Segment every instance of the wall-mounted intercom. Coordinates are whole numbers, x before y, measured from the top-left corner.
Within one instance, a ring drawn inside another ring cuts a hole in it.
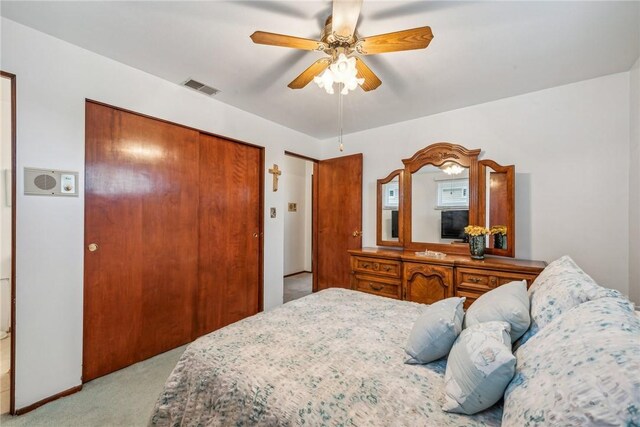
[[[79,175],[78,172],[60,171],[46,169],[24,168],[24,195],[31,195],[66,196],[78,196]]]

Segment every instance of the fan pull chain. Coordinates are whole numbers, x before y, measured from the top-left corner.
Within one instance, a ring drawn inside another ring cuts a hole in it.
[[[339,90],[340,89],[338,93],[339,99],[338,103],[339,125],[339,149],[341,153],[344,149],[343,140],[343,100],[342,87],[343,83],[338,84],[340,85]]]

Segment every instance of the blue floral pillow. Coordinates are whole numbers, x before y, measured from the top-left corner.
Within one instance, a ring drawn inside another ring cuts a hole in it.
[[[422,314],[417,318],[412,328],[405,350],[410,357],[404,362],[408,364],[424,364],[432,362],[447,355],[461,331],[464,314],[463,304],[466,298],[451,297],[437,302],[426,307]]]
[[[505,393],[502,426],[545,426],[556,425],[605,426],[640,425],[640,318],[633,313],[633,304],[622,297],[607,297],[581,304],[568,311],[519,348],[515,354],[517,359],[516,372]]]
[[[583,303],[600,298],[612,296],[622,296],[619,292],[599,286],[591,277],[587,274],[568,256],[564,256],[549,264],[536,279],[528,291],[531,304],[531,326],[515,346],[519,346],[523,344],[561,314],[574,307]]]
[[[502,399],[505,389],[510,382],[514,374],[516,360],[511,351],[511,345],[510,326],[508,322],[500,321],[490,321],[473,325],[463,330],[455,342],[448,357],[445,375],[444,403],[442,407],[444,411],[471,415],[487,409]]]

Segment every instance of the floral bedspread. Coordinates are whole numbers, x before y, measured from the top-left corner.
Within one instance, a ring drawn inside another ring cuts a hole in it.
[[[289,303],[269,312],[256,315],[204,336],[189,345],[166,382],[150,420],[150,425],[169,426],[265,425],[274,426],[466,426],[500,425],[502,407],[497,405],[479,414],[472,416],[445,413],[440,409],[443,402],[443,382],[446,360],[440,360],[427,365],[408,365],[403,363],[407,356],[403,349],[414,321],[425,306],[419,304],[389,299],[343,289],[329,289]]]

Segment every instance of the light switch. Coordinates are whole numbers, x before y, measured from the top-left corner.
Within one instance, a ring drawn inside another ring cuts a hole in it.
[[[71,193],[75,193],[75,186],[76,188],[75,180],[75,176],[70,174],[61,174],[61,193],[65,193],[67,194]]]

